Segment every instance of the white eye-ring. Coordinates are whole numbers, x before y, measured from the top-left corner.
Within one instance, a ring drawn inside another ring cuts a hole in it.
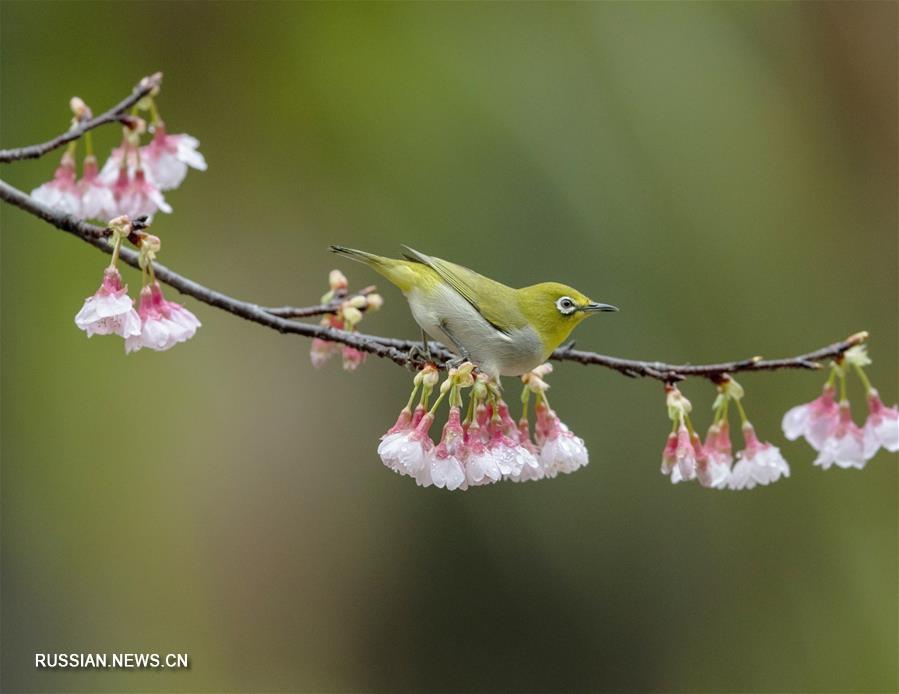
[[[565,315],[569,315],[577,310],[577,304],[573,299],[567,296],[562,296],[556,302],[556,307],[561,314]]]

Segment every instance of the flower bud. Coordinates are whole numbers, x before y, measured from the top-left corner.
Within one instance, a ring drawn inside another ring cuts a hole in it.
[[[735,400],[740,400],[744,395],[744,391],[743,387],[730,377],[727,377],[719,386],[720,392],[727,398]]]
[[[666,398],[669,416],[672,421],[679,421],[692,410],[692,406],[689,400],[685,398],[676,386],[671,385],[666,387],[667,396]]]
[[[116,217],[109,221],[108,226],[114,236],[118,235],[121,236],[128,236],[131,231],[131,223],[129,218],[126,214]]]
[[[357,308],[344,304],[341,309],[341,313],[347,324],[351,327],[359,323],[362,319],[362,313]]]
[[[544,376],[552,372],[552,365],[548,363],[539,366],[527,373],[521,376],[521,380],[529,391],[533,393],[538,394],[545,392],[550,387],[543,379]]]
[[[145,246],[148,252],[153,253],[159,252],[161,249],[161,239],[153,234],[143,234],[141,244],[142,248]]]
[[[329,284],[332,291],[345,290],[348,286],[348,281],[345,275],[339,269],[334,269],[329,274]]]
[[[362,309],[367,307],[367,301],[366,297],[357,295],[358,296],[354,296],[345,302],[345,304],[357,309]]]
[[[429,364],[424,367],[420,372],[422,385],[427,388],[433,388],[438,383],[439,375],[437,368]]]
[[[374,311],[379,310],[383,306],[384,300],[381,295],[376,293],[372,293],[366,297],[368,309]]]
[[[342,361],[343,369],[347,371],[354,371],[365,361],[366,353],[356,348],[345,345],[342,349]]]
[[[92,115],[91,109],[86,104],[80,97],[74,96],[70,99],[70,108],[72,111],[76,121],[81,121],[90,119]]]

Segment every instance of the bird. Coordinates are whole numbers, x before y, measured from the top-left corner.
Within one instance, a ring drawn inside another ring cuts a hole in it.
[[[390,258],[333,244],[329,250],[339,255],[367,265],[399,288],[407,300],[414,319],[422,330],[423,342],[427,351],[426,335],[442,343],[458,356],[458,362],[471,361],[481,371],[498,382],[500,376],[521,376],[543,363],[568,337],[574,328],[586,318],[597,313],[619,311],[615,306],[596,302],[572,287],[556,282],[544,282],[516,289],[484,276],[463,266],[422,253],[403,245],[403,259]]]

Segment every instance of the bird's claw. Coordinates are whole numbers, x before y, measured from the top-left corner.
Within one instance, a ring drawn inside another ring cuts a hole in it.
[[[445,362],[445,365],[448,370],[451,369],[460,367],[463,364],[471,360],[466,356],[459,356],[450,359]]]
[[[429,350],[416,344],[411,346],[407,353],[406,359],[410,364],[419,361],[424,361],[429,362],[433,360]]]

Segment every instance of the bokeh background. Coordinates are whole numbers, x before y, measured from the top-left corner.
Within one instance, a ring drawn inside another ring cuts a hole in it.
[[[9,206],[2,206],[2,681],[3,691],[727,691],[888,692],[897,686],[897,459],[883,452],[862,471],[816,470],[809,447],[784,441],[778,425],[785,410],[818,394],[823,375],[797,372],[746,376],[746,405],[761,434],[781,446],[793,468],[791,479],[747,494],[671,485],[657,470],[668,425],[660,386],[598,369],[562,364],[552,378],[554,405],[592,451],[588,469],[556,481],[445,493],[392,475],[375,457],[376,443],[408,395],[409,375],[375,358],[354,374],[310,368],[307,340],[270,332],[187,298],[205,325],[194,340],[162,355],[145,351],[126,357],[119,339],[86,340],[71,318],[99,281],[104,255]],[[141,76],[160,69],[167,75],[159,104],[171,131],[197,135],[210,166],[168,196],[176,213],[159,216],[153,229],[165,241],[161,261],[211,286],[264,304],[311,303],[325,290],[327,271],[339,265],[357,288],[376,280],[371,272],[328,255],[327,244],[341,243],[391,255],[403,242],[516,285],[557,278],[623,309],[588,322],[577,331],[578,345],[615,355],[680,361],[797,354],[866,328],[872,333],[873,379],[890,403],[897,397],[897,7],[896,3],[478,4],[49,3],[2,2],[2,147],[42,141],[66,128],[73,93],[100,111],[124,96]],[[34,652],[189,652],[190,671],[35,671]],[[383,286],[387,305],[362,323],[367,331],[412,338],[418,333],[397,290]],[[51,176],[59,154],[3,167],[2,178],[27,191]],[[707,425],[711,387],[691,381],[684,389]],[[119,139],[112,126],[96,135],[103,152]],[[852,382],[857,419],[863,415],[861,388]]]

